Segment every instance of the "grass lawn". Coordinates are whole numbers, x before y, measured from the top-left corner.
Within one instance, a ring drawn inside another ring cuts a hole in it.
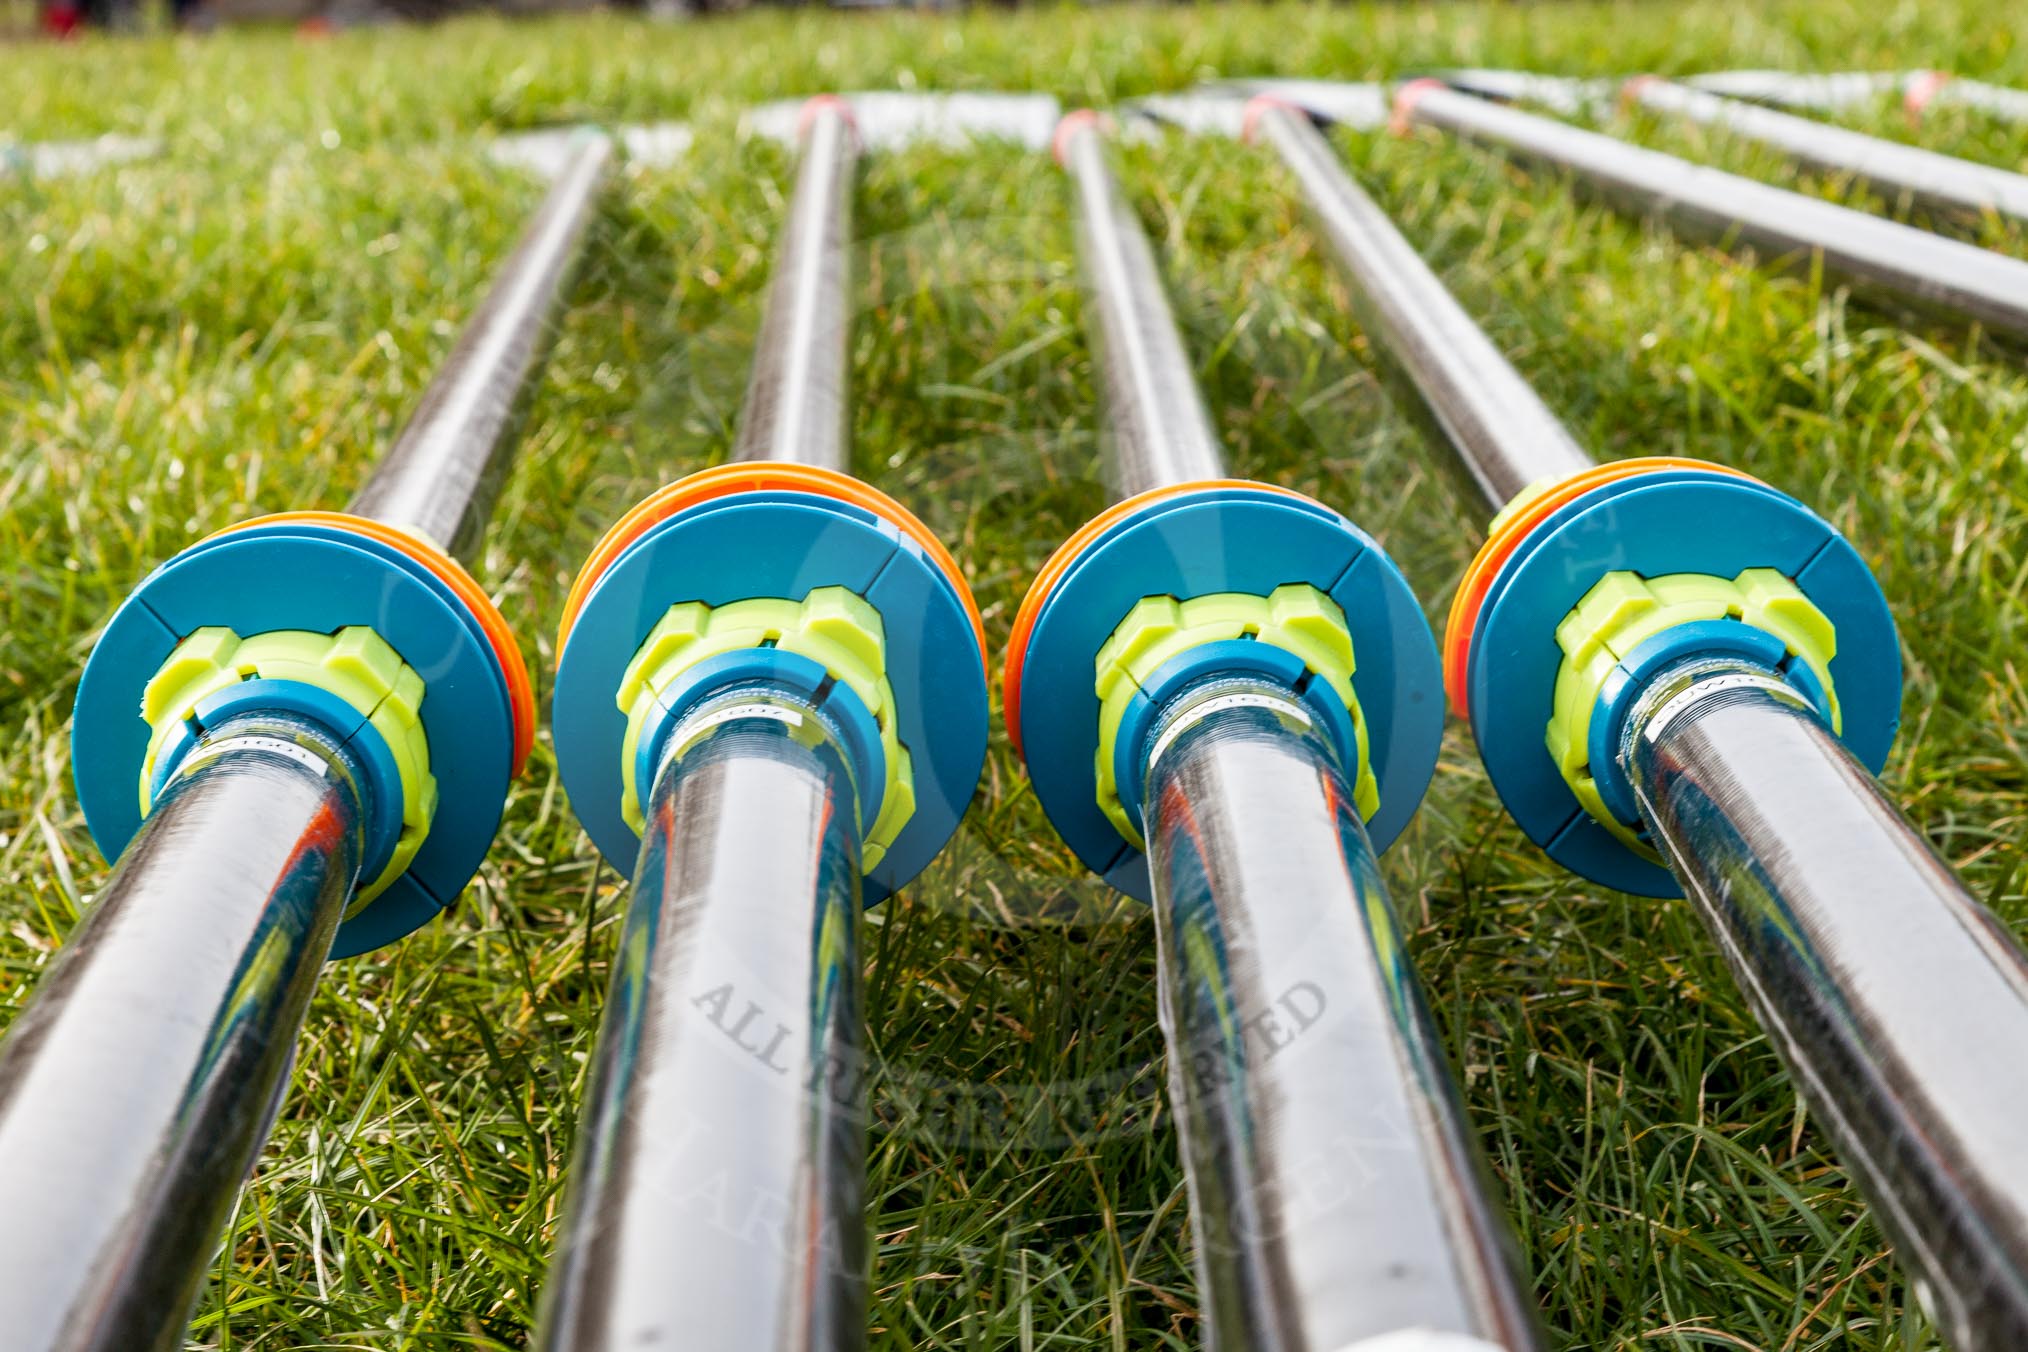
[[[764,14],[665,28],[614,17],[360,32],[314,42],[276,31],[0,49],[0,133],[29,138],[144,131],[169,139],[167,158],[77,181],[0,185],[0,1005],[17,1010],[104,873],[70,791],[67,723],[77,675],[99,626],[142,573],[197,536],[259,512],[342,503],[404,417],[541,190],[474,153],[489,132],[562,120],[688,117],[700,133],[689,161],[613,194],[481,568],[546,687],[564,589],[602,527],[650,488],[726,453],[790,171],[785,155],[735,137],[742,102],[855,86],[1030,87],[1097,102],[1238,73],[1380,76],[1434,63],[1520,64],[1566,72],[1934,66],[2028,87],[2028,56],[2007,5],[1760,0],[1748,4],[1050,10],[944,18]],[[2028,384],[2020,357],[1619,218],[1488,154],[1424,139],[1343,136],[1340,149],[1528,376],[1599,455],[1686,454],[1735,463],[1819,506],[1876,566],[1900,619],[1910,682],[1889,784],[1943,852],[2011,924],[2028,922],[2022,729],[2028,725]],[[1561,874],[1508,823],[1455,725],[1427,806],[1384,864],[1558,1347],[1903,1349],[1934,1345],[1899,1272],[1688,907],[1603,893]],[[966,830],[917,887],[869,916],[867,1008],[880,1069],[869,1163],[876,1345],[959,1349],[1194,1347],[1197,1303],[1177,1139],[1160,1094],[1151,924],[1077,875],[1000,736]],[[453,913],[386,953],[333,966],[311,1011],[291,1094],[190,1334],[201,1348],[520,1348],[539,1295],[626,888],[576,828],[542,740],[485,870]],[[939,527],[969,571],[997,649],[1033,570],[1106,496],[1096,474],[1098,417],[1062,178],[1044,159],[1001,149],[966,158],[930,150],[870,162],[858,199],[865,256],[854,348],[857,467]],[[1264,151],[1176,142],[1126,153],[1123,174],[1161,251],[1235,469],[1320,496],[1382,536],[1438,618],[1477,541],[1478,506],[1433,469],[1433,448],[1386,392],[1285,179]],[[1844,120],[2002,166],[2028,160],[2028,134],[1944,108],[1916,132],[1889,106]],[[1636,122],[1630,136],[1814,192],[1847,194],[1720,137]],[[1987,243],[2021,254],[2018,232],[1986,225]]]

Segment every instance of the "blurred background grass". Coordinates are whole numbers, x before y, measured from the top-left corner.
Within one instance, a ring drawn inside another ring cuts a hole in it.
[[[2002,6],[1779,0],[1759,4],[1035,10],[947,17],[770,13],[670,26],[611,16],[364,30],[318,40],[272,30],[0,48],[0,136],[161,135],[164,158],[74,181],[0,184],[0,1003],[14,1010],[104,874],[68,787],[68,707],[95,632],[138,576],[195,537],[258,512],[342,502],[413,403],[541,189],[479,153],[491,133],[560,121],[689,118],[699,141],[680,167],[633,176],[611,196],[481,569],[546,687],[563,590],[603,525],[655,485],[726,453],[790,174],[784,154],[735,135],[740,104],[836,87],[1034,88],[1093,103],[1239,74],[1381,77],[1439,64],[1519,65],[1565,73],[1933,66],[2028,87],[2016,20]],[[1691,454],[1735,463],[1814,503],[1855,539],[1897,605],[1910,681],[1890,786],[1977,891],[2018,928],[2028,917],[2022,857],[2028,394],[2019,356],[1615,216],[1488,154],[1430,140],[1344,135],[1348,160],[1552,405],[1599,454]],[[1604,893],[1561,875],[1509,825],[1455,726],[1427,807],[1384,864],[1560,1348],[1903,1349],[1935,1343],[1874,1229],[1687,908]],[[878,1065],[870,1183],[876,1346],[1190,1348],[1197,1332],[1181,1171],[1160,1084],[1150,925],[1075,872],[997,738],[985,787],[956,846],[914,889],[869,916],[867,1006]],[[486,868],[453,913],[391,951],[332,967],[311,1013],[293,1088],[190,1336],[197,1348],[519,1348],[547,1258],[625,885],[576,830],[543,741]],[[997,650],[1027,580],[1057,542],[1098,507],[1096,400],[1061,179],[1039,156],[921,150],[869,162],[860,191],[854,430],[859,470],[921,511],[967,566]],[[1123,154],[1124,179],[1156,240],[1235,469],[1319,495],[1382,536],[1438,617],[1478,538],[1476,505],[1433,469],[1432,448],[1374,378],[1368,346],[1272,158],[1238,146],[1169,141]],[[2023,132],[1944,108],[1915,130],[1885,103],[1845,122],[2011,168],[2028,156]],[[1841,200],[1852,191],[1721,137],[1630,120],[1630,137]],[[1987,222],[1946,226],[2021,256],[2019,232]]]

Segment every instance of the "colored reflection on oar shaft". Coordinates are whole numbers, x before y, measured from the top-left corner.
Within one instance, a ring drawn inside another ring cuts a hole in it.
[[[1760,1021],[1861,1183],[1940,1328],[1957,1348],[2028,1347],[2028,1154],[2019,1146],[2028,1119],[2028,1078],[1996,1072],[1995,1058],[2012,1058],[2028,1025],[2028,955],[1902,819],[1880,788],[1816,715],[1769,673],[1740,662],[1705,662],[1659,680],[1632,717],[1623,758],[1657,844],[1710,926]]]
[[[362,837],[356,772],[347,756],[310,724],[282,714],[229,720],[195,748],[59,955],[0,1051],[0,1281],[10,1347],[130,1351],[181,1346],[182,1314],[193,1302],[239,1183],[253,1164],[287,1078],[295,1039],[360,865]]]
[[[1257,1349],[1333,1348],[1406,1327],[1439,1328],[1513,1347],[1533,1346],[1531,1303],[1514,1274],[1434,1027],[1402,945],[1402,934],[1336,758],[1303,715],[1292,692],[1265,681],[1219,679],[1178,697],[1151,740],[1149,847],[1161,957],[1161,993],[1173,1098],[1184,1139],[1212,1347]]]
[[[572,1167],[572,1189],[537,1345],[549,1349],[629,1349],[650,1345],[706,1349],[851,1347],[863,1344],[866,1255],[862,1201],[866,1123],[858,972],[859,856],[852,782],[830,734],[797,737],[822,725],[806,705],[751,688],[722,697],[743,709],[779,705],[778,716],[746,715],[715,724],[661,767],[655,786]]]

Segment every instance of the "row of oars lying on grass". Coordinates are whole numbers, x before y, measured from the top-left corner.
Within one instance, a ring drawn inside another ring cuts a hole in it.
[[[976,789],[988,732],[986,637],[960,565],[915,514],[848,470],[849,243],[855,164],[867,150],[995,136],[1054,151],[1072,181],[1118,499],[1048,559],[1015,620],[1002,671],[1007,728],[1051,820],[1081,861],[1155,911],[1162,1019],[1190,1194],[1206,1345],[1269,1349],[1536,1347],[1535,1302],[1518,1272],[1375,859],[1414,814],[1435,764],[1446,684],[1516,822],[1557,861],[1600,884],[1692,899],[1948,1339],[1959,1348],[2028,1346],[2028,1178],[2015,1139],[2028,1079],[1989,1053],[2028,1032],[2024,955],[1875,783],[1899,720],[1900,658],[1888,606],[1855,549],[1802,502],[1731,469],[1694,460],[1592,461],[1346,172],[1316,121],[1384,119],[1379,87],[1300,84],[1149,101],[1149,114],[1266,143],[1286,162],[1349,280],[1367,328],[1496,514],[1437,645],[1400,570],[1336,507],[1229,474],[1146,237],[1109,167],[1108,122],[1034,96],[862,95],[757,111],[753,126],[797,145],[800,159],[732,460],[652,493],[599,540],[566,601],[551,722],[561,774],[593,843],[634,878],[537,1347],[850,1348],[866,1341],[859,913],[905,886],[945,845]],[[196,543],[148,576],[107,626],[79,686],[73,764],[89,826],[116,867],[0,1050],[0,1304],[22,1349],[174,1347],[219,1231],[273,1117],[320,963],[394,942],[452,904],[485,853],[536,725],[531,683],[506,622],[468,572],[615,149],[592,131],[547,146],[553,188],[412,419],[347,510],[267,516]],[[1497,144],[1680,225],[1800,256],[1908,302],[2028,333],[2028,269],[2003,256],[1419,81],[1397,92],[1393,118]]]

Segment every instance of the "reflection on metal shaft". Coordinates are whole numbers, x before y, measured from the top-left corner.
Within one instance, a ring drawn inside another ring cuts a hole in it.
[[[557,312],[564,302],[613,152],[607,136],[587,132],[574,150],[496,281],[398,438],[350,505],[351,512],[416,532],[469,564],[476,555],[513,444],[516,417],[547,353]]]
[[[1712,928],[1755,1011],[1864,1190],[1948,1341],[1960,1350],[2028,1348],[2028,1154],[2020,1147],[2028,1110],[2028,1079],[2014,1070],[2014,1050],[2028,1042],[2028,955],[1932,851],[1819,719],[1771,674],[1747,665],[1711,662],[1659,679],[1631,718],[1622,754],[1656,843]]]
[[[293,1044],[361,863],[361,808],[353,766],[313,725],[278,715],[229,721],[202,741],[146,821],[0,1048],[0,1299],[8,1348],[76,1352],[133,1352],[182,1346],[182,1329],[234,1197],[259,1150],[290,1066]]]
[[[1111,471],[1121,497],[1155,488],[1223,477],[1222,452],[1165,294],[1154,257],[1137,218],[1120,193],[1109,167],[1107,140],[1095,123],[1074,124],[1060,142],[1066,167],[1077,186],[1080,252],[1096,322],[1087,325],[1099,353],[1107,393]]]
[[[788,461],[844,471],[849,469],[848,434],[849,255],[851,195],[858,150],[849,116],[841,103],[825,100],[810,105],[802,138],[797,183],[776,256],[775,270],[732,458],[741,461]]]
[[[1325,137],[1304,114],[1287,107],[1269,106],[1262,110],[1256,127],[1294,172],[1318,224],[1353,285],[1362,320],[1421,397],[1447,445],[1453,446],[1486,499],[1497,507],[1537,482],[1581,472],[1593,463],[1550,410],[1485,336],[1373,200],[1353,182]]]
[[[266,1136],[313,987],[352,894],[362,857],[361,822],[371,811],[350,758],[316,724],[277,713],[230,720],[193,749],[122,855],[108,883],[0,1047],[0,1305],[9,1349],[122,1352],[179,1346],[186,1316],[234,1198]],[[575,155],[401,439],[352,505],[355,512],[415,531],[469,558],[505,463],[514,397],[530,376],[611,151],[603,138],[590,138]]]
[[[1805,165],[1828,173],[1853,175],[1886,198],[1905,196],[1915,203],[1948,210],[1978,213],[1990,210],[2017,219],[2028,219],[2028,177],[1665,80],[1641,79],[1628,83],[1628,96],[1649,109],[1716,125],[1780,150]]]
[[[1335,1352],[1362,1338],[1413,1329],[1439,1330],[1516,1349],[1536,1346],[1527,1303],[1503,1252],[1500,1226],[1482,1192],[1475,1154],[1348,786],[1291,690],[1252,680],[1218,679],[1183,693],[1161,717],[1150,741],[1148,850],[1161,951],[1162,1016],[1191,1197],[1207,1345],[1233,1352]],[[1109,398],[1114,478],[1120,495],[1224,475],[1223,460],[1144,236],[1111,178],[1103,136],[1090,124],[1069,123],[1059,142],[1079,192],[1082,249]]]
[[[811,1352],[864,1346],[866,1255],[862,1204],[866,1128],[857,942],[862,890],[855,786],[825,718],[796,697],[759,685],[712,696],[674,730],[651,795],[635,881],[580,1132],[569,1205],[536,1345],[548,1352],[615,1352],[649,1346],[732,1352]],[[847,468],[847,248],[855,134],[843,105],[826,99],[807,109],[799,175],[777,262],[734,457]]]
[[[1184,1138],[1209,1346],[1251,1352],[1331,1352],[1365,1338],[1414,1327],[1472,1336],[1504,1348],[1535,1347],[1529,1300],[1506,1255],[1501,1223],[1487,1201],[1476,1151],[1348,784],[1290,692],[1265,682],[1220,680],[1182,695],[1158,724],[1149,774],[1149,850],[1159,934],[1162,1020],[1170,1051],[1171,1094]]]
[[[648,1346],[734,1352],[862,1347],[866,1256],[861,1209],[865,1129],[858,979],[859,854],[852,787],[838,752],[806,704],[752,689],[706,705],[672,735],[672,746],[696,739],[657,776],[580,1131],[569,1202],[536,1346],[556,1352],[619,1352]],[[727,716],[736,705],[768,711]]]
[[[1774,187],[1454,91],[1418,86],[1401,97],[1411,119],[1502,148],[1520,158],[1561,168],[1627,210],[1657,216],[1690,236],[1716,241],[1739,240],[1775,259],[1820,254],[1827,272],[1854,285],[1916,307],[1976,321],[1998,332],[2028,338],[2028,263],[1863,212]]]
[[[1988,1049],[2028,1042],[2028,959],[1997,919],[1979,905],[1832,734],[1775,674],[1725,661],[1701,663],[1660,679],[1641,697],[1622,752],[1650,834],[1718,937],[1753,1007],[1890,1233],[1945,1333],[1959,1349],[2028,1347],[2028,1158],[2017,1148],[2028,1111],[2028,1078],[2010,1074]],[[1296,170],[1373,315],[1373,326],[1436,410],[1448,442],[1496,507],[1561,461],[1578,470],[1587,463],[1575,444],[1540,427],[1549,416],[1459,310],[1380,213],[1337,169],[1322,138],[1295,115],[1270,110],[1260,126]],[[1682,163],[1454,94],[1433,91],[1412,104],[1416,117],[1484,135],[1591,174],[1684,173]]]

